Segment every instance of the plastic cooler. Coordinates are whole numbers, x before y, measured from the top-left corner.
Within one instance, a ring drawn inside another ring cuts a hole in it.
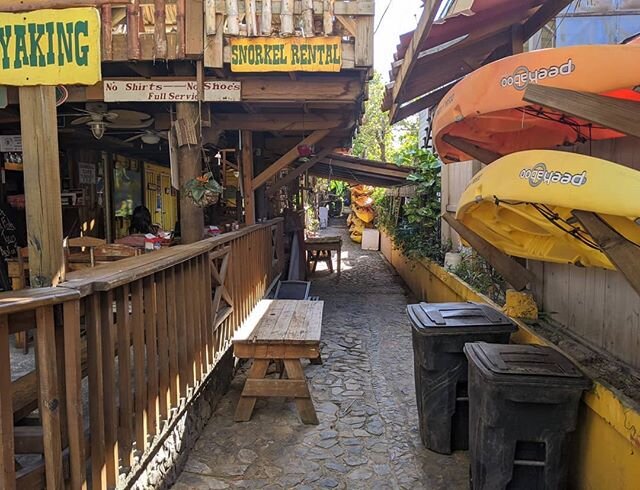
[[[416,394],[421,438],[425,447],[440,453],[449,454],[454,450],[468,449],[468,429],[467,360],[463,352],[464,345],[469,342],[484,341],[498,343],[506,343],[517,328],[505,315],[485,304],[471,303],[421,303],[408,306],[407,311],[412,324]]]
[[[582,392],[591,387],[591,381],[568,359],[552,348],[532,345],[502,345],[475,343],[465,345],[465,353],[469,360],[470,442],[471,488],[492,490],[557,489],[567,488],[567,480],[569,435],[576,429],[579,402]]]

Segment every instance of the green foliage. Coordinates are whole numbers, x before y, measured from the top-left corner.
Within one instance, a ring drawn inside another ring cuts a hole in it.
[[[344,198],[347,194],[349,187],[347,183],[343,181],[336,180],[332,180],[329,185],[329,191],[339,197],[343,197]]]
[[[414,171],[407,179],[416,186],[413,197],[401,198],[386,196],[377,203],[378,225],[390,234],[396,246],[409,258],[429,258],[438,262],[442,263],[447,247],[442,245],[441,238],[440,210],[441,206],[440,197],[440,174],[441,164],[436,156],[424,149],[408,148],[401,157],[402,163],[413,166]],[[403,204],[397,201],[403,199]]]
[[[390,161],[398,165],[406,165],[411,164],[412,160],[411,155],[420,149],[419,134],[419,119],[416,117],[412,117],[399,122],[393,126],[394,144],[389,152]]]
[[[210,171],[201,176],[191,179],[184,184],[183,188],[183,192],[193,201],[195,205],[202,207],[212,204],[215,198],[224,191],[222,187],[213,177],[213,175]]]
[[[353,141],[353,154],[360,157],[373,160],[388,161],[389,151],[393,144],[393,136],[389,119],[388,113],[382,112],[381,108],[385,92],[385,86],[381,74],[375,71],[373,79],[369,82],[369,98],[365,104],[365,113],[363,119],[363,123],[360,127],[356,136]]]
[[[452,272],[470,285],[474,289],[484,294],[489,297],[495,302],[499,304],[504,304],[507,285],[504,279],[496,272],[494,268],[490,265],[479,255],[474,251],[462,254],[462,258],[460,264],[453,268]]]

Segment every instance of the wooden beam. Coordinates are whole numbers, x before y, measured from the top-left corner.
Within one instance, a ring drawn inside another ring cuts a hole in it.
[[[595,213],[581,210],[574,210],[572,213],[600,247],[602,251],[625,277],[634,290],[640,295],[640,247],[628,240],[607,224],[600,216]]]
[[[522,24],[514,24],[511,29],[511,54],[520,54],[523,52],[524,48],[523,29]]]
[[[463,238],[512,286],[519,291],[524,290],[529,283],[533,283],[535,280],[533,273],[524,267],[513,258],[504,253],[456,219],[453,214],[445,212],[442,217],[446,222],[452,228]]]
[[[390,167],[394,167],[391,165],[384,167],[377,167],[373,165],[367,165],[363,163],[346,161],[340,159],[340,155],[331,155],[323,160],[321,163],[339,168],[343,168],[359,172],[379,175],[383,177],[387,177],[405,179],[411,173],[408,169],[402,170],[401,166],[396,169]]]
[[[640,138],[640,102],[615,98],[601,95],[533,84],[529,84],[524,95],[524,100],[531,103],[536,104],[607,127],[628,135]]]
[[[251,131],[241,131],[241,141],[242,145],[241,158],[241,168],[243,187],[243,191],[245,215],[245,224],[250,225],[255,224],[255,189],[253,181],[253,135]]]
[[[425,0],[422,14],[414,34],[405,54],[403,63],[398,72],[392,91],[392,96],[393,104],[390,111],[390,118],[393,119],[398,108],[398,106],[396,102],[404,89],[408,76],[418,59],[418,55],[423,44],[431,28],[437,12],[443,0]]]
[[[42,287],[56,285],[64,280],[65,272],[63,245],[62,209],[60,200],[61,190],[55,87],[51,86],[19,87],[22,139],[25,143],[23,147],[27,230],[31,287]]]
[[[523,26],[523,41],[526,41],[543,27],[548,22],[559,14],[566,6],[570,4],[573,0],[547,0],[525,23]]]
[[[450,83],[406,104],[400,106],[397,110],[395,117],[395,121],[399,121],[404,119],[425,109],[431,108],[440,101],[458,80],[456,80]]]
[[[77,7],[97,7],[105,5],[126,5],[131,4],[133,0],[0,0],[0,12],[21,12],[44,9],[61,9]]]
[[[253,184],[254,189],[256,189],[263,185],[270,179],[275,176],[278,172],[294,162],[299,157],[298,148],[299,145],[314,145],[318,143],[322,140],[329,134],[330,130],[317,130],[313,132],[279,159],[263,171],[254,179]]]
[[[268,195],[272,196],[282,187],[293,181],[320,161],[333,151],[333,146],[325,146],[320,152],[309,160],[298,167],[292,170],[285,176],[277,181],[269,188]]]
[[[336,15],[336,18],[352,36],[356,36],[357,29],[356,28],[356,21],[351,18],[346,16],[340,15]]]
[[[488,164],[502,157],[502,155],[480,147],[466,139],[448,135],[444,135],[442,139],[447,143],[477,160],[483,163]]]
[[[217,129],[222,130],[279,131],[307,131],[331,129],[345,125],[347,122],[343,114],[331,113],[325,115],[313,114],[306,114],[303,119],[300,114],[282,113],[284,114],[272,113],[257,113],[244,114],[224,114],[220,113],[213,116],[212,126]]]

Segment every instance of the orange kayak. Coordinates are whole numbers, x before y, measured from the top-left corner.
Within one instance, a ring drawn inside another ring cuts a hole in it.
[[[531,51],[502,59],[482,67],[465,77],[448,92],[437,107],[433,123],[433,132],[436,150],[444,163],[468,160],[473,157],[445,142],[447,136],[463,138],[485,149],[504,155],[523,150],[552,148],[583,141],[615,138],[623,135],[619,132],[592,125],[585,121],[525,102],[523,98],[526,87],[530,83],[577,91],[595,93],[617,98],[640,101],[640,93],[637,88],[640,83],[640,44],[634,43],[623,45],[599,45],[577,46]]]

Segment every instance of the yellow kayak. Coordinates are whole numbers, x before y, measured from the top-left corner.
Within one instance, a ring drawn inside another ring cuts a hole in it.
[[[459,201],[456,218],[499,249],[510,255],[530,259],[592,267],[615,268],[590,235],[571,214],[572,210],[582,210],[596,213],[621,235],[640,247],[640,172],[605,160],[572,153],[548,150],[534,150],[515,153],[498,159],[478,173],[469,184]]]

